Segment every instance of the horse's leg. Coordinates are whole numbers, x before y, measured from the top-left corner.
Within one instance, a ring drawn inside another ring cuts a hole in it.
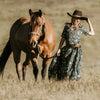
[[[31,60],[29,55],[27,54],[26,53],[26,58],[23,64],[22,72],[23,76],[22,74],[23,78],[24,81],[25,79],[26,71],[28,67],[29,63],[30,65],[30,60]]]
[[[35,81],[37,81],[38,71],[37,61],[37,57],[33,58],[31,58],[31,60],[33,67],[33,73],[35,77]]]
[[[48,63],[52,60],[50,59],[43,59],[42,68],[41,72],[42,78],[43,79],[45,79],[47,69]],[[49,56],[47,57],[50,57],[52,56],[52,54]]]
[[[15,61],[16,66],[16,70],[18,77],[19,80],[21,80],[20,74],[21,70],[20,58],[21,52],[20,50],[13,50],[14,61]]]

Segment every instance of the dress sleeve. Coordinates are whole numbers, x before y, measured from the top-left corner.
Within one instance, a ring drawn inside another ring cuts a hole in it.
[[[87,35],[85,36],[89,35],[89,30],[88,30],[83,26],[82,25],[82,30],[83,34]]]
[[[69,25],[65,25],[61,36],[62,38],[66,38],[67,34],[68,31],[67,31],[69,27],[67,26]]]

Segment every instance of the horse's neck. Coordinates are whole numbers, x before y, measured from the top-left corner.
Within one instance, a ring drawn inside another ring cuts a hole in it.
[[[15,39],[21,42],[27,42],[28,40],[28,35],[30,31],[30,26],[29,28],[30,23],[29,25],[30,19],[25,17],[26,18],[22,17],[24,18],[20,18],[19,22],[20,20],[21,24],[17,30],[16,33],[12,33],[15,34]],[[17,23],[16,22],[16,24],[17,24]]]
[[[51,24],[50,24],[49,20],[45,17],[45,30],[44,28],[45,32],[45,38],[49,38],[49,36],[51,36],[54,32],[54,31]]]
[[[44,16],[45,21],[44,26],[44,28],[42,32],[43,35],[41,37],[39,43],[40,41],[44,43],[46,43],[44,42],[48,43],[53,41],[55,37],[55,34],[53,29],[48,19]]]

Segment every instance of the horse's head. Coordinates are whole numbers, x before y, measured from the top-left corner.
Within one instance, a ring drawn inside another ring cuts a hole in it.
[[[29,11],[31,21],[30,19],[30,34],[29,38],[30,36],[29,41],[30,43],[32,48],[36,48],[36,47],[38,43],[38,41],[40,37],[42,34],[41,35],[42,31],[42,28],[45,22],[44,23],[44,19],[42,11],[40,10],[36,12],[32,12],[31,8]]]

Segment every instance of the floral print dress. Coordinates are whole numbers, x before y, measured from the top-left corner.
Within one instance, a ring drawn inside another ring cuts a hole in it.
[[[63,30],[61,37],[64,38],[65,38],[66,42],[66,46],[65,46],[61,49],[61,53],[60,56],[57,56],[59,57],[52,59],[56,61],[55,62],[51,68],[51,66],[53,62],[53,60],[51,63],[49,69],[49,73],[47,74],[51,77],[56,77],[56,75],[58,79],[63,79],[67,77],[68,79],[75,80],[79,80],[81,78],[80,73],[81,64],[82,58],[82,52],[81,45],[78,47],[71,46],[73,45],[71,44],[77,45],[75,44],[80,44],[81,40],[82,34],[88,35],[89,34],[89,30],[85,29],[81,24],[79,27],[71,27],[70,28],[71,24],[66,24]]]

